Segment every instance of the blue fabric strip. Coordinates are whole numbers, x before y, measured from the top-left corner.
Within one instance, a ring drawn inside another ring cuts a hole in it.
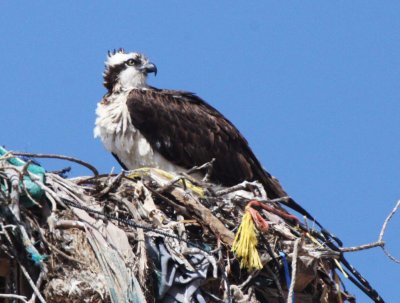
[[[289,269],[288,260],[287,262],[286,254],[283,252],[279,252],[280,257],[281,256],[283,263],[284,270],[286,283],[287,285],[287,286],[288,291],[291,283],[291,277]]]

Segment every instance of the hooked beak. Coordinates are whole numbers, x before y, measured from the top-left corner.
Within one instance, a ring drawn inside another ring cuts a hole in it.
[[[141,67],[140,66],[140,71],[142,71],[146,73],[146,74],[153,73],[154,73],[156,77],[157,73],[157,69],[156,65],[150,62],[145,64]]]

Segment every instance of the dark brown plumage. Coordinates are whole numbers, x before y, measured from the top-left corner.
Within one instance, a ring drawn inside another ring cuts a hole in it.
[[[262,166],[250,148],[247,141],[233,124],[214,108],[193,93],[183,91],[165,90],[150,87],[146,89],[132,89],[128,96],[127,103],[132,123],[142,134],[150,144],[152,148],[158,152],[169,161],[181,167],[189,169],[196,165],[200,165],[215,159],[211,175],[211,181],[224,186],[231,186],[244,181],[252,181],[256,180],[262,183],[270,199],[280,198],[288,196],[277,180],[264,170]],[[334,238],[341,246],[341,241],[326,231],[320,223],[300,205],[291,198],[282,202],[294,210],[314,221],[326,236]]]
[[[211,178],[213,182],[226,186],[231,186],[246,180],[250,181],[255,180],[262,182],[270,198],[275,198],[287,195],[277,181],[272,178],[263,168],[251,150],[246,140],[230,121],[225,118],[214,108],[192,93],[180,91],[152,89],[133,89],[128,96],[127,104],[131,117],[132,122],[135,126],[146,138],[152,147],[168,160],[181,167],[188,168],[206,163],[215,158]]]

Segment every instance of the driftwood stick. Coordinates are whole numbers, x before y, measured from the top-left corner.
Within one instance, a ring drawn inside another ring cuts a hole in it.
[[[95,167],[88,163],[79,159],[73,157],[61,155],[51,154],[45,154],[27,153],[23,152],[11,151],[12,154],[16,156],[23,156],[35,158],[49,158],[66,160],[72,162],[77,163],[83,166],[84,166],[93,172],[95,176],[99,175],[98,171]]]
[[[189,214],[186,208],[176,203],[170,199],[166,197],[150,187],[149,187],[145,185],[146,188],[153,194],[157,197],[168,203],[170,205],[179,213],[184,215],[189,216]]]
[[[212,214],[211,210],[206,207],[189,195],[184,192],[181,188],[174,188],[171,193],[178,201],[185,205],[188,210],[193,213],[199,218],[204,225],[209,227],[213,233],[225,243],[229,245],[232,245],[234,238],[234,233],[227,229],[221,221]]]

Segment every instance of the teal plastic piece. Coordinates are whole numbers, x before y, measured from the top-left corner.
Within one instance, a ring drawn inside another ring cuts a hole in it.
[[[33,182],[29,176],[23,176],[23,183],[26,188],[33,199],[38,200],[42,197],[44,193],[40,186]],[[45,181],[45,169],[38,165],[32,163],[28,165],[27,169],[30,173],[34,174],[39,177],[40,180],[43,184]],[[17,168],[22,168],[26,163],[26,162],[16,157],[14,157],[7,160],[9,163]],[[30,207],[34,205],[33,201],[29,197],[24,195],[24,191],[22,190],[21,201],[25,207]],[[0,146],[0,157],[5,155],[7,152],[7,150]],[[5,192],[5,188],[2,184],[1,189]]]
[[[36,265],[40,265],[42,261],[46,259],[47,257],[47,255],[43,255],[39,254],[35,247],[31,247],[33,246],[28,246],[26,249],[29,254],[29,255],[31,259],[35,264]]]

